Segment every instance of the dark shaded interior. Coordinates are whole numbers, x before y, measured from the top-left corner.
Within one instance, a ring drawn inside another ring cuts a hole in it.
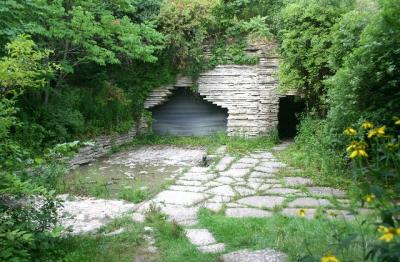
[[[166,135],[189,136],[204,136],[212,134],[219,131],[226,131],[228,114],[227,109],[224,109],[204,100],[200,95],[193,94],[193,92],[186,88],[177,88],[173,94],[166,103],[155,107],[151,110],[154,121],[152,127],[154,134]]]
[[[278,127],[279,135],[280,139],[286,139],[295,137],[297,130],[297,126],[300,122],[298,117],[300,113],[304,111],[305,107],[304,102],[300,98],[293,96],[286,96],[279,99],[279,109],[278,120],[279,122]]]

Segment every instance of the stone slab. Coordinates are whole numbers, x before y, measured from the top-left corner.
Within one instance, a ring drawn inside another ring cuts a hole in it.
[[[270,167],[264,166],[256,166],[254,169],[254,170],[259,172],[268,173],[272,174],[277,172],[278,170],[279,172],[279,168]]]
[[[284,262],[288,260],[288,258],[286,254],[270,249],[266,249],[262,250],[255,250],[257,251],[243,250],[234,252],[226,254],[221,257],[221,261],[226,262]]]
[[[243,196],[247,196],[256,194],[256,191],[253,189],[252,189],[245,187],[241,186],[237,186],[234,188],[239,194],[239,195]]]
[[[221,186],[224,184],[214,181],[211,181],[207,182],[201,185],[207,187],[212,187]]]
[[[271,184],[280,184],[281,181],[277,179],[272,178],[268,178],[264,180],[264,183]]]
[[[215,167],[215,170],[219,171],[223,171],[228,168],[235,159],[235,157],[230,156],[227,156],[223,157]]]
[[[263,184],[259,182],[252,182],[250,181],[246,183],[247,186],[255,190],[259,190],[257,189]]]
[[[176,186],[177,185],[190,186],[198,186],[202,185],[203,182],[199,181],[187,180],[179,180],[175,181]]]
[[[282,204],[285,199],[284,197],[276,196],[253,196],[244,198],[238,200],[237,203],[256,207],[261,208],[269,208],[271,209]]]
[[[197,217],[197,214],[199,210],[199,207],[191,207],[189,208],[185,207],[166,205],[168,206],[163,206],[161,207],[161,211],[167,215],[170,221],[175,221],[179,223],[183,223],[187,222],[196,221]]]
[[[294,200],[288,204],[288,207],[312,207],[327,206],[331,205],[330,201],[329,201],[326,199],[318,199],[307,197],[301,197],[303,198],[298,198]]]
[[[314,183],[313,182],[312,180],[308,178],[298,177],[285,177],[284,180],[285,184],[289,186],[310,186]]]
[[[186,236],[193,245],[200,246],[204,246],[214,244],[216,243],[216,241],[212,234],[206,229],[186,229],[185,234],[187,235]]]
[[[252,158],[261,159],[273,159],[275,158],[272,153],[268,152],[257,152],[259,153],[254,153],[250,155]]]
[[[235,193],[232,188],[228,185],[222,185],[224,186],[215,187],[210,189],[206,191],[207,193],[222,196],[226,196],[230,197],[235,196]]]
[[[253,208],[227,208],[225,212],[225,215],[228,217],[239,218],[243,218],[247,217],[254,218],[271,217],[273,215],[272,212],[267,211]]]
[[[237,181],[232,178],[228,177],[219,177],[216,179],[212,181],[217,182],[219,182],[220,183],[229,185],[234,183]]]
[[[264,167],[277,168],[279,169],[287,166],[287,165],[281,162],[277,161],[264,161],[259,164],[259,165]]]
[[[203,181],[208,181],[213,179],[217,176],[216,175],[203,173],[187,173],[185,174],[178,179],[184,180]]]
[[[284,195],[300,193],[301,191],[296,189],[288,188],[272,188],[265,191],[266,194],[271,194]]]
[[[249,182],[262,183],[265,181],[263,179],[259,178],[248,178],[247,181]]]
[[[169,190],[178,191],[195,192],[202,192],[209,188],[208,187],[200,186],[185,186],[177,185],[173,185],[168,188]]]
[[[154,201],[156,202],[170,204],[188,206],[192,206],[206,199],[208,195],[201,193],[192,192],[188,192],[174,191],[168,190],[160,193],[155,197]]]
[[[237,162],[237,163],[232,164],[231,168],[234,169],[241,169],[252,168],[256,165],[255,164],[247,163],[241,163]]]
[[[251,157],[244,157],[240,159],[239,158],[238,163],[254,164],[256,164],[260,161],[259,160]]]
[[[214,203],[226,203],[230,201],[231,201],[232,197],[226,196],[215,196],[207,200],[207,202]]]
[[[195,167],[197,166],[191,168],[191,170],[190,168],[188,172],[195,173],[206,173],[208,171],[208,167]]]
[[[205,246],[199,246],[198,249],[200,252],[205,253],[220,253],[224,251],[225,249],[225,244],[221,243],[216,243],[218,244],[214,244]]]
[[[246,207],[242,205],[237,203],[227,203],[226,206],[229,207],[235,208],[239,208],[244,207],[242,208]]]
[[[258,189],[258,191],[264,191],[269,189],[272,188],[273,185],[271,184],[265,184],[261,185]]]
[[[205,203],[201,206],[203,207],[210,210],[214,212],[219,212],[217,211],[221,210],[223,205],[220,203],[216,203],[209,202]]]
[[[229,170],[222,172],[220,172],[220,175],[223,176],[238,178],[236,177],[242,177],[246,176],[250,169],[229,169]]]
[[[346,197],[346,193],[345,192],[341,190],[328,187],[307,187],[307,190],[312,194],[316,196],[322,196],[331,197],[344,198]]]
[[[252,178],[276,178],[276,175],[272,173],[267,173],[258,171],[254,171],[250,173],[249,177]]]

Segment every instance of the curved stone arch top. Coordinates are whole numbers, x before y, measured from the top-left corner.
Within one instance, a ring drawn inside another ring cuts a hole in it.
[[[260,64],[253,66],[229,65],[222,65],[218,66],[212,70],[200,74],[197,84],[199,93],[203,99],[228,110],[228,116],[227,133],[231,136],[239,136],[252,137],[264,135],[272,128],[276,127],[278,123],[279,97],[276,90],[278,85],[277,72],[279,62],[277,57],[267,57],[265,56],[260,59]],[[178,77],[176,84],[155,89],[150,95],[145,102],[145,108],[149,109],[167,101],[175,88],[186,87],[191,87],[193,83],[190,77]]]

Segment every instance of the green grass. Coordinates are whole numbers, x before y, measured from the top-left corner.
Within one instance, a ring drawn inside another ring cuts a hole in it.
[[[98,234],[88,235],[84,235],[62,238],[56,247],[62,255],[63,261],[70,262],[128,262],[132,262],[141,245],[143,245],[143,225],[135,223],[133,223],[129,218],[116,220],[101,229]],[[124,227],[126,231],[121,234],[114,236],[106,236],[101,233],[111,232],[121,227]]]
[[[318,262],[323,255],[330,252],[336,256],[342,261],[362,261],[365,254],[377,237],[376,232],[370,223],[352,222],[327,220],[322,218],[311,220],[300,218],[290,218],[276,214],[269,218],[227,218],[222,213],[215,214],[204,209],[199,212],[199,227],[209,229],[213,234],[218,242],[226,244],[226,253],[244,249],[259,249],[270,248],[289,254],[289,261],[294,261],[312,255]],[[153,228],[158,254],[151,254],[146,261],[174,262],[186,261],[191,262],[206,262],[219,261],[219,254],[204,254],[198,251],[196,247],[191,244],[185,236],[183,228],[175,223],[167,222],[164,215],[155,210],[147,214],[146,222],[142,224],[133,222],[129,217],[115,220],[92,235],[70,237],[62,239],[57,248],[67,262],[122,261],[134,261],[135,256],[144,254],[146,249],[143,238],[145,225]],[[125,228],[125,232],[116,236],[106,236],[102,233],[109,233],[121,227]],[[364,232],[365,242],[361,238],[361,232]],[[352,238],[354,233],[360,234],[357,238]]]
[[[354,182],[352,181],[350,171],[343,166],[339,164],[329,167],[320,167],[324,164],[321,159],[315,159],[314,161],[310,161],[309,151],[299,145],[293,144],[286,149],[276,154],[279,159],[293,168],[299,169],[302,171],[293,173],[290,169],[283,169],[279,172],[278,176],[296,176],[307,177],[313,179],[315,185],[322,186],[328,186],[346,189],[354,188]],[[323,151],[319,154],[322,155]]]
[[[355,205],[359,200],[360,189],[358,186],[356,181],[352,179],[352,176],[349,170],[342,164],[337,162],[332,164],[332,166],[320,167],[327,161],[328,156],[323,156],[322,152],[320,158],[310,162],[310,156],[309,149],[295,143],[284,150],[275,154],[281,161],[287,164],[292,168],[298,169],[299,171],[294,172],[289,168],[281,169],[276,175],[281,178],[291,176],[297,176],[309,178],[313,180],[313,186],[326,186],[341,189],[346,191],[348,196],[351,201],[351,205]],[[334,158],[331,162],[335,162]]]
[[[218,255],[212,254],[204,254],[198,251],[196,247],[191,244],[186,237],[183,230],[179,225],[166,221],[164,216],[158,213],[154,213],[148,218],[146,223],[140,224],[134,222],[128,218],[119,219],[115,220],[106,226],[100,229],[96,234],[79,236],[64,238],[56,247],[67,262],[105,262],[134,261],[136,256],[145,254],[146,256],[144,261],[177,262],[185,261],[190,262],[208,262],[217,261]],[[158,254],[146,254],[146,248],[143,238],[145,225],[154,228],[154,235],[156,239],[156,245],[158,248]],[[103,233],[111,232],[122,227],[127,230],[121,234],[116,236],[105,236]]]
[[[206,147],[210,154],[214,152],[219,147],[226,144],[228,153],[241,155],[256,150],[270,149],[280,141],[273,132],[270,135],[261,137],[253,138],[229,137],[224,133],[218,133],[211,136],[203,136],[199,137],[195,136],[182,137],[172,136],[162,136],[151,134],[144,135],[136,138],[126,146],[130,147],[132,146],[153,145],[168,145],[196,147]]]
[[[228,218],[219,214],[213,214],[204,210],[200,214],[200,224],[211,231],[219,242],[225,243],[227,248],[227,252],[243,249],[257,249],[270,248],[281,251],[289,255],[291,261],[298,261],[299,258],[313,255],[319,261],[322,256],[331,251],[343,261],[363,261],[364,251],[361,244],[359,244],[360,238],[354,239],[348,244],[345,239],[356,232],[366,231],[367,245],[371,244],[372,240],[376,239],[375,232],[372,228],[365,225],[362,226],[356,223],[350,223],[343,221],[329,221],[325,219],[319,219],[309,220],[301,218],[288,218],[281,215],[275,215],[270,218]],[[338,241],[338,237],[343,241]]]
[[[149,192],[146,190],[134,188],[128,187],[130,188],[124,188],[119,191],[118,196],[121,199],[126,200],[130,202],[137,203],[139,203],[145,200],[149,197]]]
[[[204,254],[198,251],[196,247],[190,243],[184,234],[183,230],[176,224],[163,221],[151,224],[156,228],[156,236],[157,246],[159,247],[161,260],[159,261],[166,262],[179,262],[183,261],[192,262],[204,262],[217,261],[218,255],[212,254]]]

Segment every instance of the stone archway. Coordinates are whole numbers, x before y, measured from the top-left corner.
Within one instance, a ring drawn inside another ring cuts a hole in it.
[[[222,108],[205,100],[199,95],[192,93],[189,88],[177,88],[164,104],[153,107],[150,111],[152,112],[153,122],[152,128],[154,133],[162,135],[195,136],[199,136],[210,135],[216,132],[222,131],[225,132],[227,128],[227,122],[228,114],[227,109]]]

